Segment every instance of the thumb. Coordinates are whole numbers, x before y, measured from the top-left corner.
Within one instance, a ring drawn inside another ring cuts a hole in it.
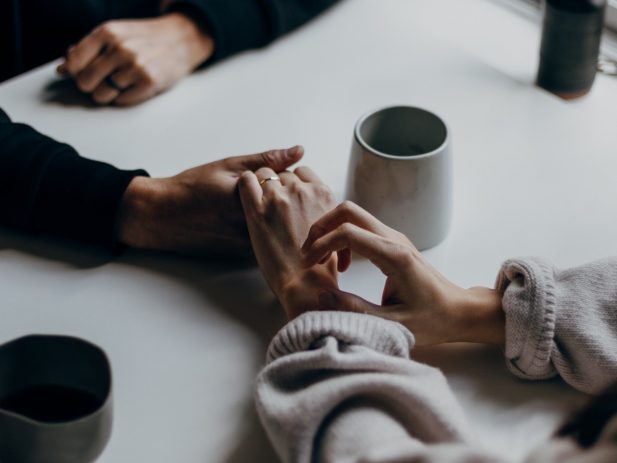
[[[252,155],[246,156],[238,158],[243,169],[254,171],[267,166],[276,172],[280,172],[288,168],[299,161],[304,156],[304,150],[302,146],[296,146],[288,149],[274,150]]]
[[[356,295],[338,290],[328,290],[319,294],[319,310],[334,310],[379,315],[381,307],[366,300]]]

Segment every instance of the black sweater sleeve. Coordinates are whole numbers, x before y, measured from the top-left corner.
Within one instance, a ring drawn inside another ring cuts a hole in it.
[[[115,221],[121,199],[129,183],[136,176],[148,174],[143,170],[129,171],[120,170],[108,164],[80,157],[72,147],[58,142],[39,133],[27,125],[12,123],[6,114],[0,109],[0,225],[31,232],[46,233],[112,248],[115,244]]]
[[[218,60],[247,49],[265,46],[280,36],[300,26],[338,1],[336,0],[167,0],[168,9],[183,9],[189,12],[200,21],[213,37],[215,45],[215,53],[211,60]]]

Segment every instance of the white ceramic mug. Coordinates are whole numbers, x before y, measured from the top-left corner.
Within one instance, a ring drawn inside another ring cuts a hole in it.
[[[397,106],[378,110],[361,117],[355,128],[347,181],[346,198],[361,206],[387,225],[405,234],[419,250],[431,248],[445,239],[449,230],[452,206],[452,158],[450,134],[446,125],[440,117],[419,107]]]

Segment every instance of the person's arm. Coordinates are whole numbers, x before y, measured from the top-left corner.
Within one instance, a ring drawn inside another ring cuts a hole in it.
[[[156,18],[110,21],[101,25],[68,50],[66,60],[57,68],[61,74],[72,76],[81,91],[91,94],[94,101],[101,104],[136,105],[168,89],[201,65],[224,58],[247,49],[264,46],[283,34],[295,29],[336,2],[331,0],[166,0],[161,3],[161,16]]]
[[[320,306],[320,293],[336,290],[337,257],[328,255],[319,264],[304,269],[300,247],[314,221],[335,206],[331,192],[309,168],[301,167],[293,172],[281,172],[277,178],[271,169],[242,174],[239,190],[255,255],[264,276],[291,322],[274,337],[268,352],[268,364],[259,376],[256,387],[257,408],[263,423],[279,455],[284,462],[302,463],[317,462],[370,462],[417,461],[433,462],[496,461],[469,448],[469,432],[461,411],[441,373],[436,369],[411,361],[408,354],[414,343],[413,335],[400,324],[369,315],[330,311],[310,312]]]
[[[269,347],[267,365],[257,379],[255,393],[258,413],[278,454],[284,462],[302,463],[317,462],[391,462],[396,461],[449,462],[495,462],[501,460],[473,448],[468,425],[444,377],[439,370],[416,362],[408,357],[415,340],[410,332],[400,324],[368,315],[340,312],[325,311],[306,313],[293,320],[276,335]]]
[[[381,305],[374,304],[355,295],[336,290],[325,291],[320,297],[320,308],[341,309],[372,314],[399,321],[413,331],[419,344],[433,344],[462,341],[505,345],[505,353],[511,371],[524,379],[546,379],[559,375],[572,386],[587,393],[598,393],[617,378],[617,258],[608,259],[568,270],[562,271],[539,259],[519,259],[506,262],[502,269],[495,289],[478,287],[466,289],[456,286],[430,265],[403,235],[387,227],[355,204],[344,203],[317,221],[312,227],[304,247],[305,265],[310,267],[333,252],[339,252],[340,271],[347,269],[351,249],[367,257],[385,273],[387,278]]]
[[[113,248],[116,242],[115,218],[126,188],[135,177],[147,175],[144,170],[122,170],[104,163],[80,157],[73,148],[43,135],[26,125],[12,122],[0,108],[0,225],[25,231],[50,234]]]
[[[503,264],[496,286],[502,298],[506,330],[505,353],[510,370],[519,377],[530,379],[546,379],[558,375],[575,388],[588,393],[597,394],[617,379],[617,258],[609,258],[566,270],[557,269],[545,260],[535,258],[509,260]]]
[[[214,54],[209,58],[213,61],[223,59],[238,52],[267,45],[280,36],[299,27],[337,2],[337,0],[237,0],[233,1],[223,0],[163,0],[163,11],[182,11],[194,18],[206,29],[213,38],[214,46]]]
[[[230,157],[196,167],[167,178],[149,178],[144,170],[125,171],[105,163],[83,158],[71,147],[43,135],[26,125],[14,123],[0,109],[0,225],[30,232],[49,234],[107,247],[113,249],[118,244],[144,249],[187,252],[193,254],[250,256],[252,252],[237,191],[238,179],[243,172],[267,166],[275,171],[285,170],[303,157],[303,148],[295,147],[285,150],[273,150],[251,155]]]

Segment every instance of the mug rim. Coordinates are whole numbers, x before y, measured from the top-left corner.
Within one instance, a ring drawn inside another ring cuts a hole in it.
[[[14,344],[18,344],[33,339],[55,339],[75,342],[93,350],[100,354],[108,377],[105,389],[105,399],[91,412],[87,414],[71,420],[59,421],[42,421],[14,411],[4,409],[0,409],[1,414],[38,427],[44,429],[52,430],[78,426],[82,423],[96,418],[101,415],[113,411],[113,374],[110,360],[107,354],[101,347],[94,343],[81,337],[71,335],[34,333],[21,336],[0,344],[0,348]]]
[[[385,106],[365,113],[357,122],[354,129],[354,138],[363,148],[372,154],[391,160],[403,161],[407,161],[426,158],[433,156],[443,151],[444,147],[449,143],[450,137],[450,130],[443,118],[431,111],[418,106],[404,105],[395,105],[391,106]],[[398,109],[402,108],[406,109],[419,110],[425,112],[435,117],[444,125],[446,133],[444,140],[438,147],[433,150],[426,153],[410,156],[398,156],[382,152],[369,145],[360,134],[360,128],[367,119],[373,115],[387,110]]]

